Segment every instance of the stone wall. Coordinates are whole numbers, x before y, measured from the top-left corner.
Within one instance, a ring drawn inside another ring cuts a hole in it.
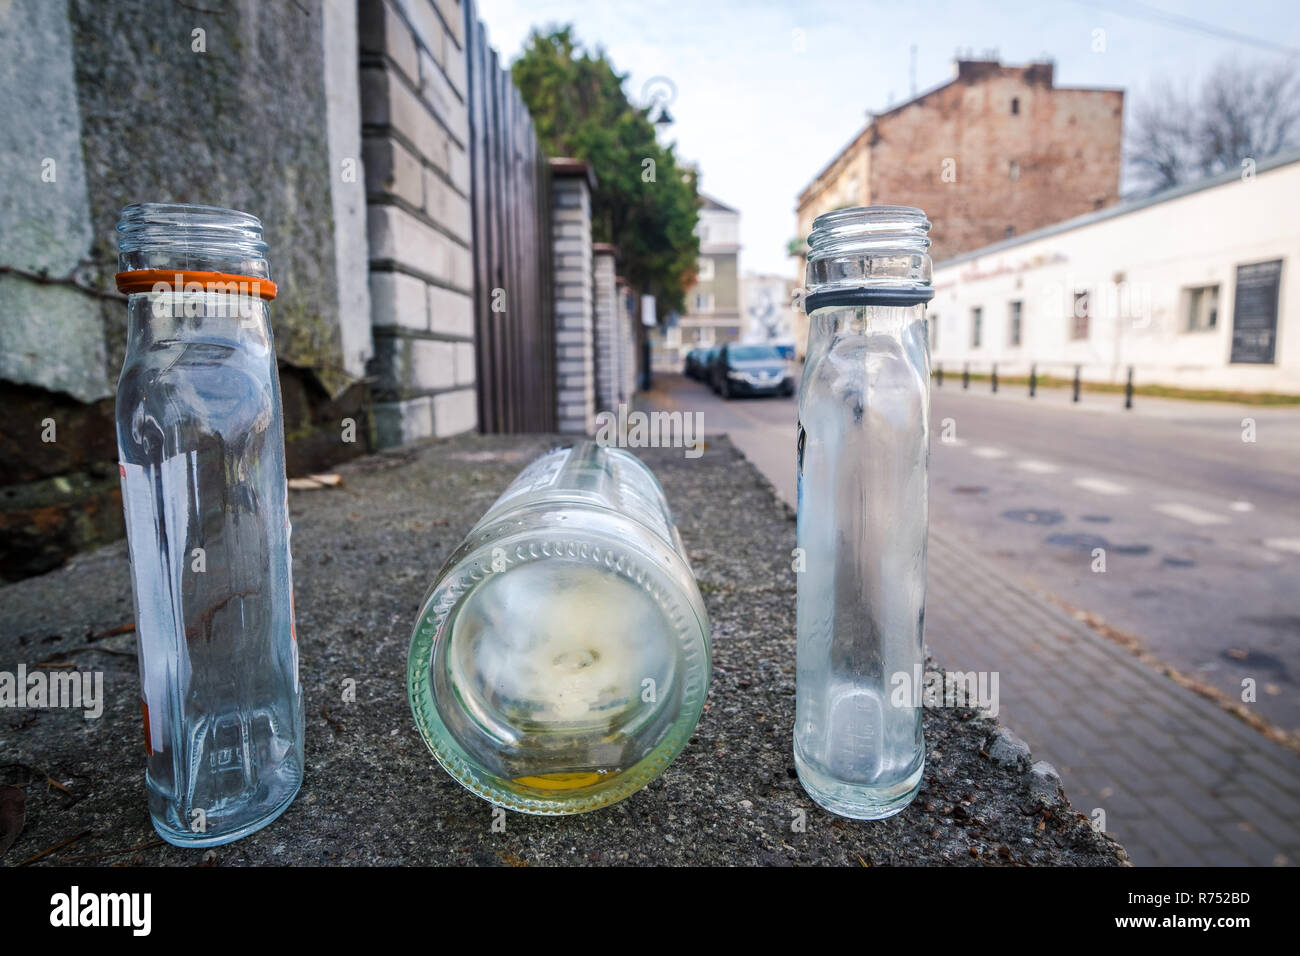
[[[359,6],[362,114],[371,274],[370,279],[375,356],[370,366],[374,381],[376,436],[380,447],[463,432],[477,425],[471,255],[470,176],[464,10],[453,0],[362,0]]]
[[[0,5],[0,142],[0,398],[8,414],[0,424],[0,530],[0,576],[15,577],[50,569],[81,548],[123,534],[116,477],[112,398],[126,343],[125,303],[115,290],[117,218],[123,205],[141,200],[204,203],[243,209],[262,218],[279,296],[269,311],[280,357],[289,468],[301,472],[366,451],[367,405],[362,376],[370,351],[357,93],[353,55],[333,63],[339,50],[356,50],[353,0],[306,0],[281,6],[241,0],[215,5],[183,5],[164,0],[14,0]],[[361,441],[346,443],[339,423],[353,417]],[[42,441],[46,421],[53,421],[55,441]]]
[[[563,433],[589,434],[593,431],[596,400],[593,259],[591,236],[591,179],[587,165],[570,160],[552,161],[552,227],[556,332],[557,427]]]

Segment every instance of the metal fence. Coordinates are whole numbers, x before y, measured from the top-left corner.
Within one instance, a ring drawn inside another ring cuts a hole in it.
[[[967,361],[958,364],[961,370],[954,376],[950,362],[948,377],[960,377],[961,389],[969,389],[973,375],[988,380],[993,393],[999,392],[1000,384],[1005,385],[1008,379],[1027,385],[1029,398],[1035,397],[1039,386],[1040,377],[1056,379],[1070,378],[1071,400],[1078,403],[1085,386],[1082,364],[1068,362],[1044,363],[1035,362],[1025,363],[974,363]],[[1134,366],[1126,367],[1126,379],[1123,387],[1124,407],[1130,410],[1133,406],[1134,384]],[[945,380],[945,367],[942,361],[933,363],[933,376],[935,385],[943,387]]]
[[[517,89],[492,48],[472,3],[466,3],[466,13],[472,194],[474,298],[479,424],[483,432],[550,432],[556,428],[555,349],[549,164],[542,153],[528,112]]]

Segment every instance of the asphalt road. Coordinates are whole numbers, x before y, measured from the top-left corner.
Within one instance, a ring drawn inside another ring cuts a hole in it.
[[[934,528],[957,538],[1019,583],[1092,615],[1137,640],[1160,661],[1240,699],[1246,679],[1255,681],[1257,713],[1285,729],[1300,729],[1300,408],[1267,408],[1141,398],[1126,412],[1120,396],[1085,393],[1076,405],[1063,390],[1043,390],[1031,401],[1020,388],[991,393],[989,383],[973,383],[967,392],[951,377],[932,396],[931,517]],[[792,505],[795,499],[794,440],[797,400],[777,397],[721,401],[705,386],[674,375],[659,374],[643,406],[702,413],[705,434],[727,433]]]

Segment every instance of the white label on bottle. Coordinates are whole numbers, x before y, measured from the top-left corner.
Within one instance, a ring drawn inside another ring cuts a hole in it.
[[[568,461],[572,451],[571,447],[550,452],[533,461],[520,473],[497,500],[489,511],[495,510],[508,500],[548,488],[555,484],[561,472]]]
[[[169,714],[167,689],[172,662],[173,627],[166,617],[170,605],[169,569],[163,567],[159,522],[149,468],[120,461],[119,469],[132,575],[135,590],[136,622],[142,697],[144,701],[150,754],[164,751]],[[174,472],[175,468],[164,468],[162,473]]]
[[[296,636],[296,610],[294,598],[291,550],[291,543],[292,527],[289,508],[288,485],[286,480],[284,494],[286,565],[289,593],[289,622],[291,637],[291,663],[293,671],[294,687],[294,694],[300,693],[299,658],[299,651]]]

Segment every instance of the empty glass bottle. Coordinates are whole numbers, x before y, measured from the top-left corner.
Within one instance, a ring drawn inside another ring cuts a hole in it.
[[[408,694],[419,731],[443,767],[464,786],[495,804],[536,815],[592,811],[627,797],[659,775],[686,745],[701,714],[710,679],[709,620],[658,480],[634,455],[588,441],[548,452],[525,468],[451,555],[431,587],[414,628],[408,663]]]
[[[150,811],[156,831],[171,844],[198,847],[229,842],[268,824],[284,811],[299,789],[303,771],[303,716],[293,612],[281,399],[266,301],[274,296],[260,220],[244,213],[212,207],[147,203],[125,207],[120,220],[118,288],[128,294],[128,345],[117,393],[117,434],[135,601]]]
[[[802,785],[822,807],[853,819],[878,819],[900,811],[915,797],[923,772],[924,750],[917,678],[921,673],[928,513],[929,357],[924,305],[932,296],[927,219],[918,208],[881,206],[838,210],[816,218],[810,236],[805,305],[810,321],[807,358],[798,401],[798,542],[805,564],[798,577],[795,763]]]

